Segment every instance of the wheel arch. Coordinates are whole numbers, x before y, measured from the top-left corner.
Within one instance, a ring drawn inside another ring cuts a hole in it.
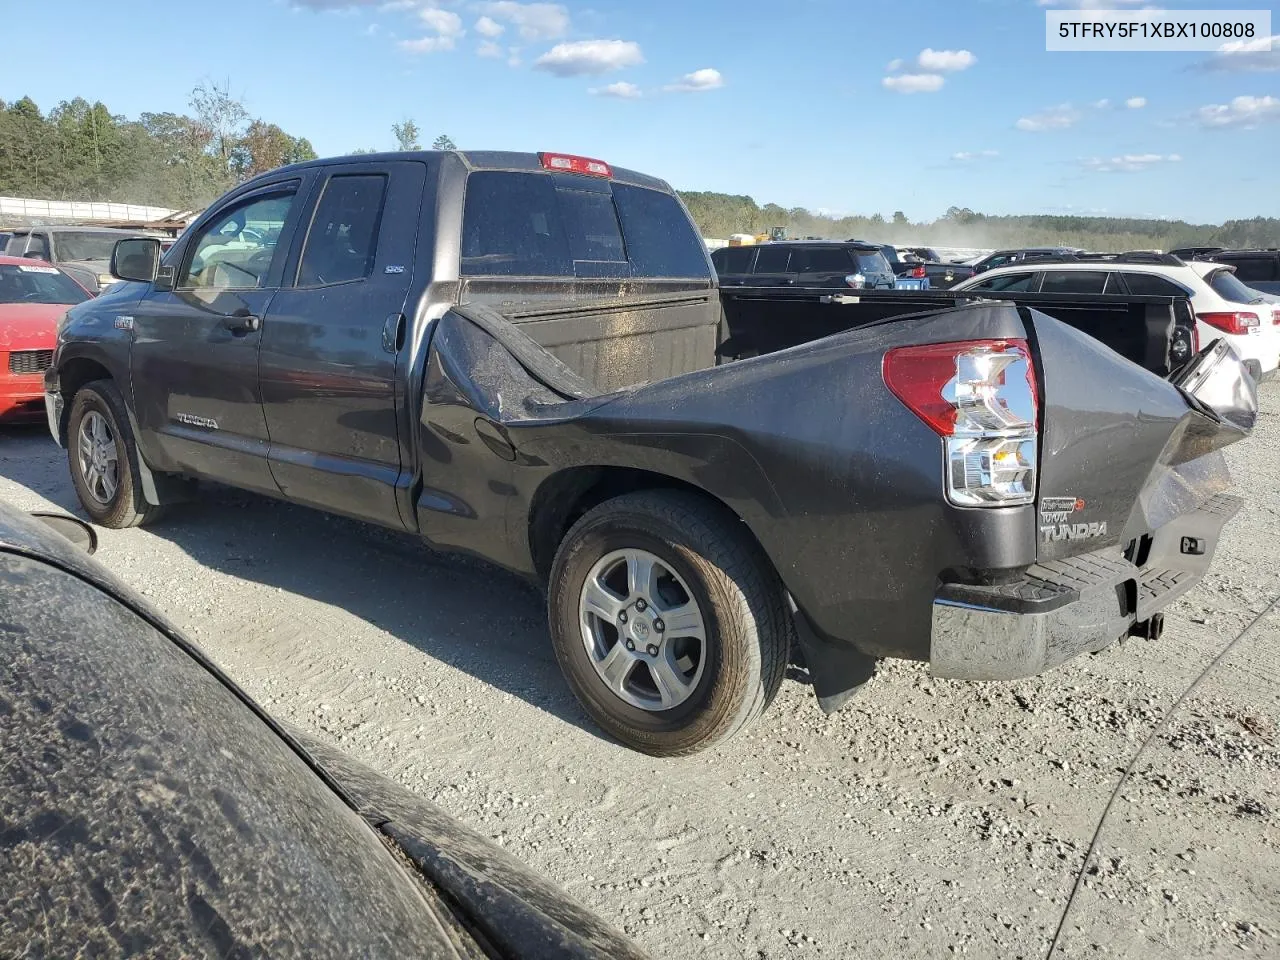
[[[110,370],[99,361],[88,357],[73,357],[61,362],[58,372],[58,390],[64,400],[58,425],[59,440],[65,446],[68,440],[67,431],[71,409],[71,404],[76,394],[87,384],[100,380],[115,380]]]
[[[739,514],[723,500],[699,486],[666,474],[630,467],[596,465],[565,468],[544,479],[532,498],[528,519],[529,548],[538,580],[543,583],[547,581],[556,552],[565,535],[576,521],[593,508],[606,501],[625,494],[651,490],[669,490],[690,493],[723,510],[728,518],[738,521],[758,551],[761,561],[776,573],[772,562],[755,533]]]

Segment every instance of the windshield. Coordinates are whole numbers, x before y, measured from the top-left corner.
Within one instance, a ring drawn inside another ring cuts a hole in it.
[[[1263,300],[1258,291],[1251,289],[1238,279],[1232,271],[1224,269],[1212,273],[1205,279],[1216,293],[1224,299],[1232,303],[1247,304],[1259,302]]]
[[[90,299],[90,295],[68,277],[56,268],[40,265],[18,265],[0,264],[0,304],[28,303],[37,304],[76,304]]]
[[[65,232],[59,231],[52,233],[54,248],[54,259],[60,262],[98,260],[110,260],[116,242],[125,236],[121,234],[86,232]]]

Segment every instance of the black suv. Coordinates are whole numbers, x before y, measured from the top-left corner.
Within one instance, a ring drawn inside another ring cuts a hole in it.
[[[1234,249],[1197,247],[1174,250],[1173,254],[1185,260],[1198,259],[1222,263],[1236,268],[1235,276],[1248,287],[1269,294],[1280,294],[1280,249],[1275,248],[1259,249]]]
[[[711,254],[722,286],[762,286],[835,287],[877,289],[894,289],[895,274],[879,248],[869,243],[829,241],[777,241],[755,245],[721,248]]]
[[[1028,260],[1075,255],[1083,252],[1080,248],[1070,247],[1034,247],[999,250],[972,264],[974,274]]]

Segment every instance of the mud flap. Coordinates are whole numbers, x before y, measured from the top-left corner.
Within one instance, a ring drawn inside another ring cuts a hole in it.
[[[877,661],[846,643],[834,643],[819,637],[788,593],[787,600],[795,626],[799,643],[814,689],[820,709],[828,716],[839,710],[875,675]]]

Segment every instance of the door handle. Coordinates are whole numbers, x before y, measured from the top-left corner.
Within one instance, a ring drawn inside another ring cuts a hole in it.
[[[404,347],[406,319],[402,313],[396,313],[386,318],[382,332],[382,346],[385,352],[396,354]]]
[[[260,329],[261,321],[258,316],[243,311],[224,318],[223,324],[226,329],[238,336],[242,336],[252,332],[256,332]]]

